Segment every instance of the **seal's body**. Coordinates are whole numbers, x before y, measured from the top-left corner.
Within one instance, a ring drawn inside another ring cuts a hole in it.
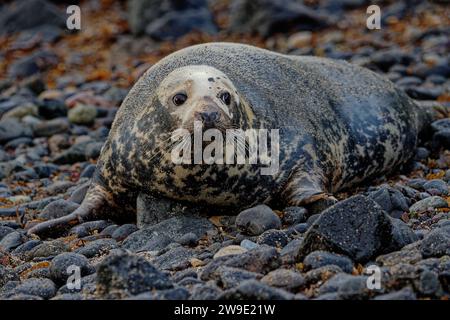
[[[39,233],[72,222],[94,217],[100,213],[99,209],[108,205],[133,205],[136,192],[144,192],[172,199],[207,205],[243,208],[276,200],[288,205],[304,205],[327,197],[334,192],[350,187],[364,180],[389,173],[413,156],[420,131],[432,118],[389,81],[370,71],[345,62],[313,57],[284,55],[246,45],[226,43],[210,43],[189,47],[171,54],[149,69],[133,87],[118,112],[107,141],[103,148],[91,186],[82,205],[69,216],[34,227],[29,231]],[[203,119],[219,118],[211,127],[249,129],[254,128],[279,129],[279,171],[272,175],[260,175],[261,165],[177,164],[171,162],[167,142],[172,131],[180,127],[188,128],[196,118]]]

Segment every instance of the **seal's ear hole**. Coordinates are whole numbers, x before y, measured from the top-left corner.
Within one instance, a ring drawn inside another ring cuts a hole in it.
[[[173,103],[177,106],[184,104],[187,99],[188,98],[186,94],[182,92],[175,94],[172,99]]]

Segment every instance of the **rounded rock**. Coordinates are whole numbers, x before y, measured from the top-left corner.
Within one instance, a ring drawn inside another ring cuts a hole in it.
[[[93,270],[89,263],[88,259],[84,256],[80,254],[74,253],[62,253],[55,257],[52,261],[50,267],[50,275],[53,281],[59,284],[63,284],[67,281],[68,277],[72,275],[76,268],[80,271],[80,275],[83,276],[90,274]]]
[[[260,235],[265,231],[271,229],[278,229],[281,227],[281,223],[280,219],[268,206],[264,205],[259,205],[245,210],[240,213],[239,214],[236,219],[236,225],[239,230],[243,233],[250,235]]]

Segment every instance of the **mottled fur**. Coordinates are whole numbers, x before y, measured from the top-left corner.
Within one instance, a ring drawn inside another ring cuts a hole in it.
[[[352,186],[364,180],[389,173],[413,156],[420,130],[428,115],[421,112],[417,105],[389,81],[371,71],[344,62],[314,57],[284,55],[246,45],[227,43],[211,43],[189,47],[171,54],[149,69],[130,91],[118,112],[108,139],[102,151],[87,200],[99,187],[110,197],[104,202],[114,206],[134,206],[134,197],[139,192],[147,192],[158,196],[207,206],[243,208],[276,200],[288,205],[301,205],[313,202],[335,192]],[[160,86],[171,72],[182,67],[200,65],[210,66],[220,71],[221,76],[225,75],[237,90],[233,113],[233,124],[243,129],[254,128],[280,129],[280,171],[272,176],[260,175],[260,165],[173,165],[165,142],[180,122],[166,109],[164,91]],[[51,229],[51,221],[44,227],[33,228],[29,231],[40,233]],[[80,216],[79,221],[89,215]]]

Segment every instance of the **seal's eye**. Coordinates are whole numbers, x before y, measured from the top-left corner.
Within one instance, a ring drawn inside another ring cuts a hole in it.
[[[183,93],[179,93],[175,95],[174,95],[172,99],[173,103],[177,106],[184,104],[187,99],[187,95]]]
[[[226,105],[230,105],[231,101],[231,97],[230,93],[225,91],[226,92],[224,92],[220,94],[220,98]]]

